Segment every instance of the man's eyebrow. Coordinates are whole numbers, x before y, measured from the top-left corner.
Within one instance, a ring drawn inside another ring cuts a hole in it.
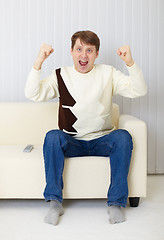
[[[89,48],[94,49],[94,46],[91,45],[86,48]]]
[[[90,49],[94,49],[94,46],[93,45],[89,45],[85,48]],[[80,45],[80,44],[76,46],[77,48],[82,47],[84,46],[82,45]]]
[[[85,48],[88,49],[94,49],[94,46],[93,45],[89,45]]]

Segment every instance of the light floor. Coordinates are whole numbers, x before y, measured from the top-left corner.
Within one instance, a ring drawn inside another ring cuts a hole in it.
[[[5,240],[52,240],[50,239],[61,240],[65,239],[68,240],[126,240],[164,240],[164,175],[152,176],[148,176],[148,196],[146,199],[142,199],[138,208],[132,208],[128,206],[125,210],[126,222],[119,224],[111,225],[108,220],[108,215],[106,209],[106,200],[65,200],[64,202],[65,214],[61,217],[59,225],[54,226],[43,223],[43,219],[48,210],[49,204],[44,202],[44,200],[0,200],[0,239]]]

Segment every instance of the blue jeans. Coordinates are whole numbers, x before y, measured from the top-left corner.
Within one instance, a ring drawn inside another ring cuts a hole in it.
[[[94,140],[86,141],[82,140],[78,140],[74,138],[66,133],[60,130],[52,130],[47,133],[45,139],[43,149],[44,159],[45,163],[46,185],[44,195],[46,201],[57,200],[62,203],[63,200],[62,195],[63,184],[63,180],[62,176],[64,167],[64,161],[65,157],[95,156],[99,156],[110,157],[111,175],[111,184],[110,184],[107,196],[108,200],[107,202],[108,206],[112,205],[116,205],[120,206],[125,207],[127,203],[128,193],[128,188],[127,179],[130,163],[133,146],[131,135],[125,130],[118,129],[114,131],[109,134]]]

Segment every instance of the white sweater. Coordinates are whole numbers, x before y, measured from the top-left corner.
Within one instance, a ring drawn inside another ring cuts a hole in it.
[[[141,71],[135,62],[132,67],[127,67],[130,76],[128,76],[117,70],[113,67],[108,65],[102,65],[96,64],[90,72],[83,74],[76,71],[74,67],[64,67],[58,70],[54,70],[51,75],[42,80],[40,79],[41,71],[31,70],[28,77],[25,89],[25,94],[27,98],[33,101],[47,101],[57,97],[60,99],[59,116],[59,128],[78,139],[85,140],[89,140],[97,138],[107,134],[114,130],[116,128],[112,124],[112,114],[111,110],[112,100],[112,96],[118,94],[125,97],[133,98],[145,95],[147,91],[147,88]]]

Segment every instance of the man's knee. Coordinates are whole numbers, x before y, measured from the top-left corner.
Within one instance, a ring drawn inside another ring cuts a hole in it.
[[[113,132],[115,136],[116,140],[117,141],[121,143],[122,144],[128,145],[126,144],[128,144],[132,146],[133,149],[133,144],[132,137],[128,131],[123,129],[119,129],[117,130],[116,130]]]
[[[48,143],[53,142],[54,142],[54,141],[59,139],[61,135],[62,136],[63,135],[63,131],[56,129],[52,130],[51,130],[47,132],[45,138],[45,142],[50,142]]]
[[[117,132],[118,130],[119,137],[120,137],[128,141],[131,141],[132,139],[132,137],[128,131],[124,129],[118,129]]]

